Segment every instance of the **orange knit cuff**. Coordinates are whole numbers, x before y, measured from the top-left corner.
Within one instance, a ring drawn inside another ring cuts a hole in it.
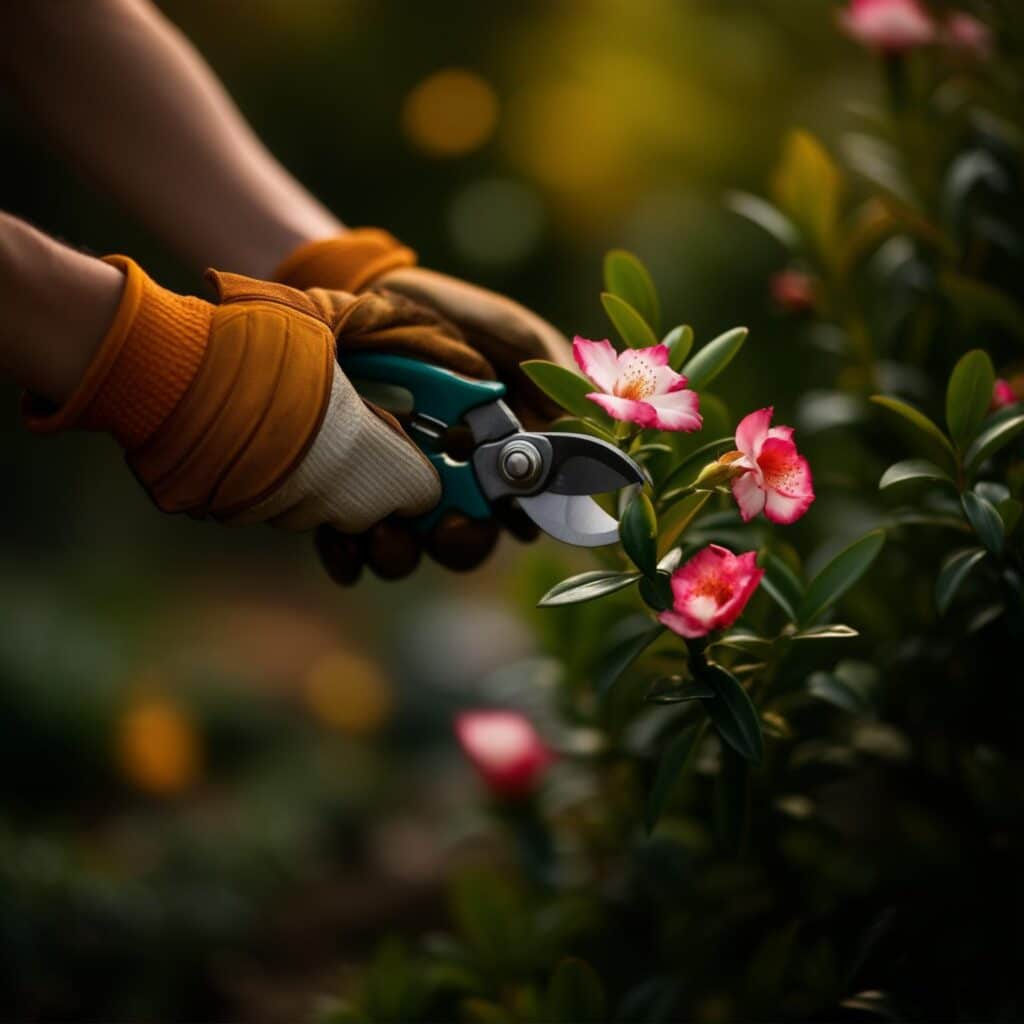
[[[72,428],[110,432],[129,452],[143,444],[171,414],[196,375],[206,349],[214,306],[203,300],[170,292],[156,284],[129,257],[108,255],[104,261],[122,270],[126,277],[124,291],[115,318],[75,392],[61,408],[49,414],[42,413],[34,403],[27,403],[25,418],[31,430],[45,434]]]
[[[381,228],[357,228],[336,237],[303,244],[288,256],[273,273],[274,280],[301,289],[317,287],[357,293],[387,271],[416,265],[417,254]]]

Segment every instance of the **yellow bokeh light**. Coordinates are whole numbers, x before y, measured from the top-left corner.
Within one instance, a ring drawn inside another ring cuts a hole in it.
[[[405,99],[402,115],[403,127],[410,141],[418,148],[433,156],[442,157],[460,156],[478,148],[488,141],[494,132],[498,118],[498,99],[491,85],[479,75],[466,69],[448,68],[434,72],[415,86]]]
[[[137,788],[151,794],[163,796],[175,795],[187,789],[199,776],[201,763],[200,741],[188,716],[168,698],[160,696],[148,696],[135,701],[122,715],[117,726],[116,753],[119,766],[124,777]]]
[[[374,661],[366,657],[341,651],[336,651],[317,660],[311,668],[306,679],[304,691],[307,703],[315,715],[326,724],[347,734],[362,736],[374,733],[390,718],[394,703],[392,688],[381,667]]]

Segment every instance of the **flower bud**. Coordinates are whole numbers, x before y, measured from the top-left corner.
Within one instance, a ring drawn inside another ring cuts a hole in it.
[[[728,483],[749,471],[749,467],[737,462],[744,457],[740,451],[731,451],[704,466],[695,480],[693,486],[698,489],[709,490]]]
[[[476,710],[462,713],[456,717],[454,726],[457,738],[464,752],[492,793],[500,798],[511,799],[524,797],[538,787],[555,755],[544,743],[531,722],[520,713],[506,710]]]

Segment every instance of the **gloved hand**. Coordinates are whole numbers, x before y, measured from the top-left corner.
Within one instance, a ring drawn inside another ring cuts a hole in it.
[[[427,512],[441,496],[435,469],[391,416],[364,403],[336,364],[335,345],[387,350],[426,359],[469,376],[494,379],[491,365],[432,314],[401,298],[374,294],[358,296],[315,289],[307,292],[210,270],[219,304],[175,294],[157,285],[131,260],[117,256],[106,259],[125,273],[125,287],[115,319],[75,393],[60,409],[46,409],[37,398],[26,401],[29,427],[43,433],[75,428],[110,431],[127,451],[127,461],[156,504],[164,511],[213,516],[228,523],[266,522],[299,531],[323,524],[352,535],[392,515],[409,516]],[[406,570],[413,566],[419,549],[404,552]]]
[[[507,400],[527,429],[541,429],[562,413],[519,369],[522,361],[541,357],[574,369],[569,343],[558,330],[516,302],[454,278],[418,267],[414,252],[380,229],[355,229],[341,236],[301,246],[277,268],[274,278],[298,288],[324,287],[353,292],[382,289],[405,296],[432,309],[459,327],[468,343],[486,357],[508,389]],[[501,525],[523,541],[536,537],[537,529],[517,508],[496,509],[500,522],[481,523],[449,512],[442,523],[431,553],[439,561],[453,568],[467,569],[482,561],[495,545]],[[367,551],[385,548],[384,537],[402,528],[387,522],[364,538],[339,537],[327,527],[317,530],[317,546],[328,572],[337,580],[348,580]],[[387,543],[395,544],[395,535]]]

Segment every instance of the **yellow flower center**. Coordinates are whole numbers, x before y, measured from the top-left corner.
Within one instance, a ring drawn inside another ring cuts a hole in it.
[[[640,401],[654,393],[656,386],[656,378],[654,370],[639,360],[633,360],[626,370],[621,374],[615,386],[615,396],[623,398]]]

